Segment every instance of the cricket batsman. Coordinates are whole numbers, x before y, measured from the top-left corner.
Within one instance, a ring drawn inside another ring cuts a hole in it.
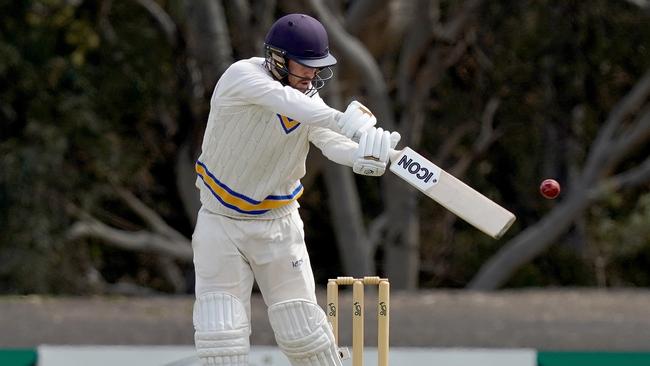
[[[317,92],[333,74],[331,67],[338,61],[329,52],[327,32],[319,21],[305,14],[290,14],[279,19],[272,26],[265,39],[264,56],[237,61],[227,69],[216,84],[211,100],[211,108],[200,155],[195,165],[202,206],[199,212],[192,240],[196,281],[193,317],[196,350],[203,365],[248,365],[251,291],[255,279],[268,307],[268,315],[278,346],[294,366],[341,365],[333,335],[324,312],[316,303],[314,278],[304,239],[303,223],[298,212],[298,200],[304,189],[299,179],[303,178],[310,141],[331,161],[353,168],[354,173],[380,177],[385,171],[391,149],[399,142],[399,134],[375,128],[376,118],[366,107],[354,100],[343,113],[326,105]]]

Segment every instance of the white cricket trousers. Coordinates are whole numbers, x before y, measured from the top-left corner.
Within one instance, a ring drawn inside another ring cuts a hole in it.
[[[304,229],[302,221],[297,210],[282,218],[268,220],[250,219],[236,219],[213,213],[202,207],[198,214],[197,223],[192,238],[196,282],[195,287],[196,298],[205,293],[216,292],[226,292],[238,298],[245,306],[249,320],[251,319],[250,302],[253,283],[255,279],[267,306],[280,302],[293,299],[304,299],[316,302],[314,277],[304,239]]]

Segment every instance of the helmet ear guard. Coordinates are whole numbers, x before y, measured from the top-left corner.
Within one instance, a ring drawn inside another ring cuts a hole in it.
[[[265,44],[265,65],[266,67],[278,81],[284,82],[289,73],[288,66],[288,60],[286,56],[286,51],[268,44]]]

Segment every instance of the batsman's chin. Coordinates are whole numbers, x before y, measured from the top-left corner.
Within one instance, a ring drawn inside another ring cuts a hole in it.
[[[299,82],[298,82],[295,88],[301,91],[304,92],[311,88],[312,84],[311,80],[303,80]]]

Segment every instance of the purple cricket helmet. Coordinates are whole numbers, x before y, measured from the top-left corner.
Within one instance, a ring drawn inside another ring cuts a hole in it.
[[[328,34],[322,24],[314,18],[304,14],[289,14],[277,20],[272,26],[267,34],[265,41],[266,45],[283,50],[287,57],[307,67],[320,68],[334,65],[338,61],[329,52]]]
[[[330,54],[329,49],[328,35],[322,24],[314,18],[308,15],[295,13],[284,16],[277,20],[269,30],[265,39],[265,50],[266,66],[276,79],[286,84],[286,78],[289,74],[288,65],[288,58],[307,67],[329,70],[329,74],[325,77],[319,76],[313,80],[313,93],[324,85],[326,80],[330,79],[333,74],[330,67],[337,63],[336,58]]]

